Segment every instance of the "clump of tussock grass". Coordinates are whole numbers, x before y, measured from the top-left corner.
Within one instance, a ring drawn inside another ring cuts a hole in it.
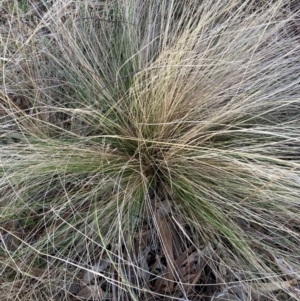
[[[1,207],[1,289],[7,300],[40,300],[46,298],[56,300],[86,299],[139,300],[214,300],[232,284],[239,285],[245,296],[238,295],[239,299],[281,300],[276,289],[269,289],[270,285],[283,289],[292,297],[296,293],[281,284],[288,278],[299,279],[299,201],[300,93],[299,37],[296,33],[297,8],[286,1],[161,1],[118,1],[54,1],[34,10],[37,22],[26,40],[13,52],[5,45],[2,61],[0,183]],[[275,262],[284,259],[295,265],[289,276]],[[7,44],[17,38],[12,31],[7,38]]]

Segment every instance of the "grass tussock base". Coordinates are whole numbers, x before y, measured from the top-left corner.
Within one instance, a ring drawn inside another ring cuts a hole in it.
[[[151,1],[133,0],[97,1],[27,1],[2,2],[5,30],[1,38],[0,167],[0,238],[1,300],[229,300],[295,300],[299,298],[300,260],[300,118],[299,9],[296,2],[279,0],[269,1],[188,1],[168,0]]]

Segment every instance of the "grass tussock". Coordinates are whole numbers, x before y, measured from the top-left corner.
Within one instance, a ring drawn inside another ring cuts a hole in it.
[[[300,64],[299,5],[290,1],[223,1],[170,0],[148,1],[137,0],[93,1],[27,1],[2,2],[3,18],[1,43],[0,148],[0,234],[1,300],[226,300],[289,300],[299,299],[300,259],[299,251],[300,239]]]

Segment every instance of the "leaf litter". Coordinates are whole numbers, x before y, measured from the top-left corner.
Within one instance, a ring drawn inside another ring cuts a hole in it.
[[[135,233],[132,247],[126,245],[125,240],[123,247],[117,246],[109,246],[102,254],[97,263],[93,264],[79,279],[80,288],[73,300],[120,300],[116,293],[122,291],[124,300],[134,300],[128,290],[138,294],[143,290],[144,296],[139,300],[165,300],[167,295],[172,300],[235,301],[264,301],[266,293],[284,290],[294,290],[297,295],[296,287],[298,284],[299,276],[291,266],[283,264],[284,260],[276,258],[273,254],[273,260],[284,273],[289,275],[290,280],[275,282],[250,283],[238,278],[218,253],[219,248],[216,244],[208,243],[199,249],[192,243],[193,239],[187,224],[183,224],[184,234],[173,221],[171,208],[160,203],[153,210],[153,222],[148,221]],[[174,244],[181,240],[180,246]],[[185,238],[188,233],[189,239]],[[123,282],[127,283],[125,288]]]
[[[122,246],[110,246],[101,250],[100,256],[85,272],[78,276],[74,283],[78,288],[76,292],[70,292],[74,300],[116,300],[120,288],[127,300],[134,300],[128,292],[128,288],[138,295],[141,288],[145,295],[141,300],[166,300],[166,294],[170,299],[189,300],[197,300],[210,301],[220,301],[227,300],[245,301],[252,300],[256,301],[265,300],[265,293],[283,290],[290,290],[299,298],[299,268],[285,259],[280,258],[269,252],[265,252],[278,268],[289,280],[274,282],[249,283],[238,277],[225,262],[219,251],[221,247],[211,242],[204,243],[201,248],[197,248],[193,242],[194,238],[187,223],[182,220],[178,223],[176,213],[172,209],[170,200],[156,203],[153,209],[153,220],[150,214],[145,219],[134,235],[132,246],[124,241]],[[21,223],[15,222],[11,224],[1,225],[1,248],[9,252],[15,251],[21,238],[18,233],[22,233],[22,239],[26,239],[26,231],[21,228]],[[17,270],[31,279],[45,279],[56,272],[48,268],[42,268],[33,266],[29,263],[22,262],[18,263],[14,262],[9,264],[13,270]],[[30,234],[33,229],[27,228]],[[127,289],[123,286],[126,281]],[[15,236],[10,234],[16,232]]]

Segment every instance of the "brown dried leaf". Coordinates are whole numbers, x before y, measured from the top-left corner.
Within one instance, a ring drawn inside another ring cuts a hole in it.
[[[220,294],[217,296],[222,296],[222,294],[229,294],[237,296],[241,301],[246,301],[250,299],[250,300],[257,301],[261,300],[261,296],[265,295],[268,292],[279,291],[277,290],[283,289],[287,289],[291,287],[292,286],[297,284],[297,280],[293,278],[293,280],[274,283],[270,283],[254,284],[243,283],[224,288]],[[224,300],[222,299],[218,300],[220,299],[216,298],[218,299],[212,299],[217,301]]]
[[[194,282],[194,280],[198,278],[198,274],[188,274],[183,277],[183,282],[191,284],[189,283],[193,282]]]
[[[158,201],[156,205],[157,209],[157,212],[164,216],[164,217],[168,216],[171,211],[171,205],[169,201],[165,200],[166,201],[159,202]]]
[[[234,294],[226,293],[222,293],[218,295],[211,300],[212,301],[243,301],[235,295]]]
[[[192,253],[183,261],[182,265],[187,264],[189,264],[199,260],[200,255],[198,251],[196,251]]]
[[[300,280],[300,266],[297,266],[297,267],[289,263],[282,258],[278,258],[273,254],[270,252],[269,251],[270,256],[275,262],[281,271],[288,277]]]
[[[183,263],[189,255],[188,255],[189,253],[194,251],[196,247],[192,246],[187,249],[176,259],[175,263],[176,269],[179,269],[183,264]]]
[[[108,261],[102,260],[100,264],[94,265],[92,266],[91,270],[85,272],[82,278],[83,283],[87,285],[87,284],[91,283],[96,276],[96,273],[100,273],[104,271],[109,265]]]
[[[83,288],[77,293],[76,297],[80,299],[81,300],[89,300],[89,299],[102,301],[105,295],[106,298],[105,293],[101,288],[100,286],[96,285],[90,285],[92,286],[87,286]]]
[[[297,281],[296,279],[292,279],[292,280],[285,281],[281,281],[276,283],[266,283],[260,284],[257,288],[257,290],[264,293],[267,292],[271,292],[276,291],[280,289],[284,289],[285,290],[295,285],[297,285]]]
[[[165,217],[165,216],[158,212],[155,212],[155,216],[159,233],[160,233],[162,243],[164,252],[166,257],[168,267],[167,268],[167,273],[165,278],[169,280],[168,283],[169,290],[172,291],[174,287],[174,281],[173,283],[175,269],[173,252],[172,235],[169,224],[168,223]]]
[[[211,300],[212,301],[223,301],[227,300],[230,301],[248,301],[249,299],[250,293],[248,284],[239,284],[227,287],[226,287]],[[251,298],[252,301],[257,300]]]

